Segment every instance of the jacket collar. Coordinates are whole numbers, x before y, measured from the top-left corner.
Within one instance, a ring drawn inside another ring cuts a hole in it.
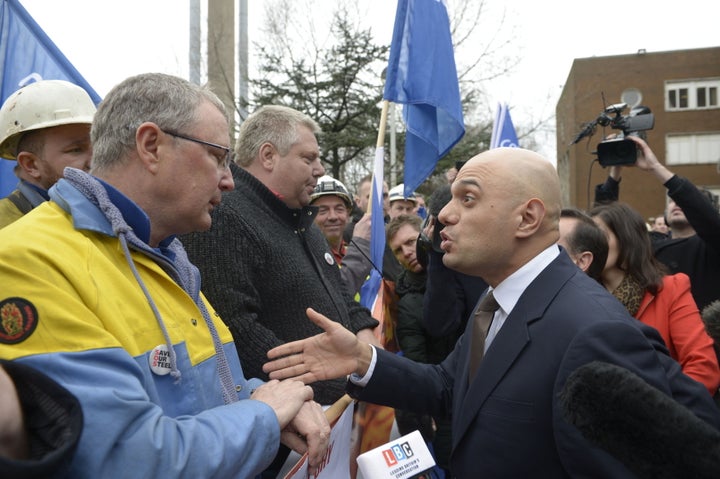
[[[317,207],[308,205],[298,209],[290,207],[253,175],[241,167],[231,164],[231,169],[236,185],[242,185],[242,189],[242,193],[248,195],[253,196],[262,202],[293,230],[303,232],[313,224],[316,215],[318,211]],[[235,190],[224,194],[230,195],[237,194],[241,189],[240,187]]]

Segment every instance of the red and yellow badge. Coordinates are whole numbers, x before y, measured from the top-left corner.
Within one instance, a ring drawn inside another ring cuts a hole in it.
[[[36,328],[38,321],[37,311],[33,304],[23,298],[13,297],[0,301],[0,343],[9,344],[15,344],[21,342],[29,337]]]

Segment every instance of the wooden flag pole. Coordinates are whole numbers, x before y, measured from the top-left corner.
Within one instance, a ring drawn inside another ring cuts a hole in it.
[[[377,140],[376,144],[376,148],[383,148],[384,144],[384,139],[387,122],[387,119],[389,107],[389,100],[383,100],[381,113],[380,124],[379,124]],[[375,187],[374,182],[371,182],[370,198],[373,198]],[[372,213],[372,201],[369,201],[367,213],[370,214]]]
[[[384,146],[384,139],[387,122],[388,111],[390,102],[387,100],[383,100],[380,123],[379,127],[377,140],[376,147],[380,148]]]
[[[346,394],[339,399],[324,411],[328,423],[332,425],[343,413],[348,406],[355,400]]]

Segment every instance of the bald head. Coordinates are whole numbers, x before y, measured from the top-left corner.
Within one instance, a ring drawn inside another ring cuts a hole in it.
[[[558,225],[561,207],[559,179],[553,165],[537,153],[519,148],[498,148],[481,153],[468,161],[459,172],[452,186],[453,199],[441,212],[439,219],[446,227],[444,233],[450,239],[442,246],[446,251],[444,261],[447,266],[457,270],[482,277],[490,284],[497,284],[540,252],[557,241],[559,236]]]
[[[466,166],[477,166],[479,171],[485,171],[487,175],[486,181],[503,190],[517,204],[525,202],[532,198],[538,198],[545,206],[545,219],[549,229],[557,229],[561,207],[559,178],[555,169],[551,163],[536,152],[519,148],[506,147],[492,149],[477,155],[467,162]]]
[[[542,156],[535,152],[519,148],[512,148],[508,147],[489,150],[474,157],[467,164],[474,164],[483,165],[492,170],[495,179],[514,186],[513,190],[520,200],[524,200],[530,197],[536,197],[544,202],[548,208],[552,205],[557,205],[557,209],[554,213],[559,217],[560,211],[560,187],[558,175],[552,164]]]

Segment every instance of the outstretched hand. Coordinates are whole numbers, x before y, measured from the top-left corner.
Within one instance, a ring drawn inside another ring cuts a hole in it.
[[[372,356],[372,349],[368,344],[358,340],[355,334],[345,328],[340,324],[309,308],[305,312],[310,320],[326,332],[306,339],[284,344],[270,350],[267,354],[270,361],[263,365],[263,370],[272,379],[294,378],[307,384],[322,380],[333,379],[346,376],[352,373],[363,375],[367,372]]]

